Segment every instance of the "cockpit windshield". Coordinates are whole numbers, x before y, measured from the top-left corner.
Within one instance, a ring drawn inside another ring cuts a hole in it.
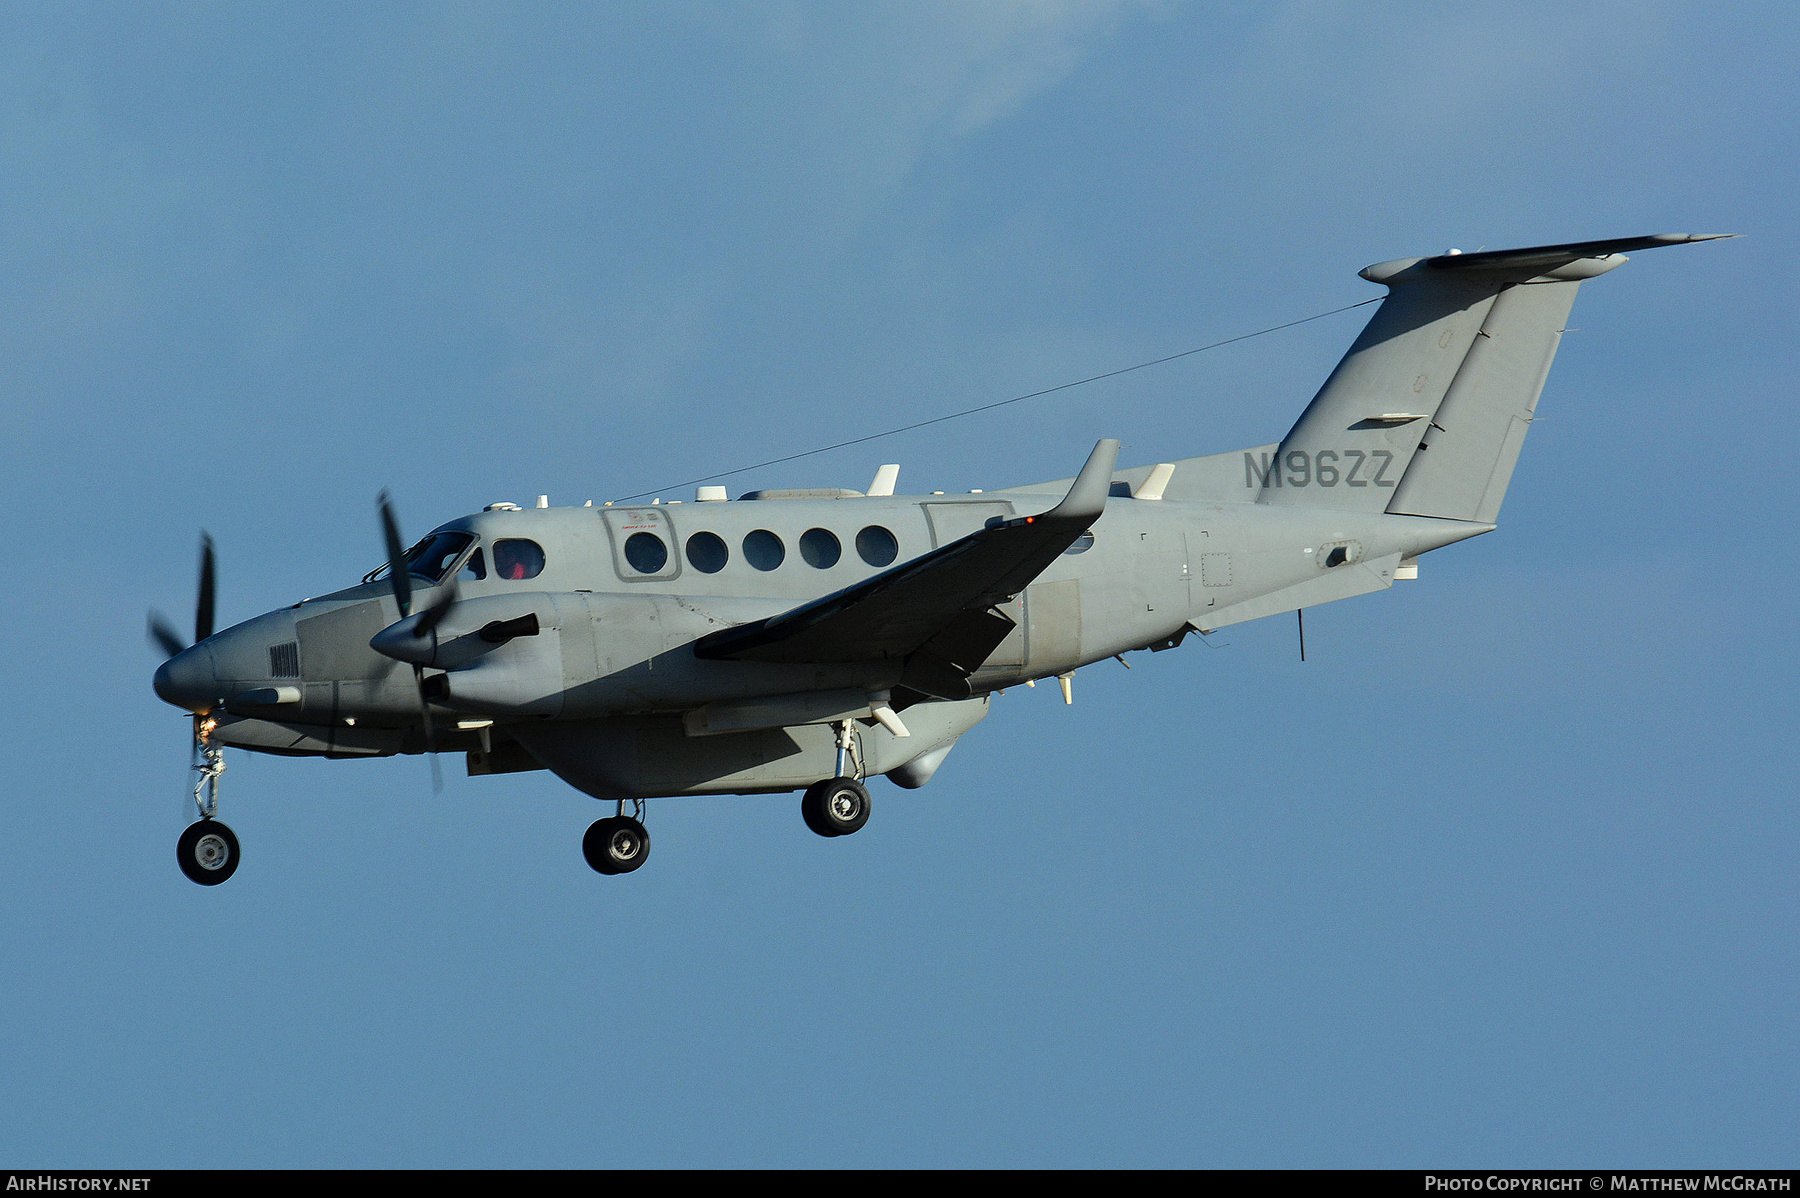
[[[467,549],[476,539],[473,535],[462,532],[437,532],[430,535],[407,552],[408,573],[431,584],[441,582]],[[385,565],[365,576],[365,582],[383,577],[388,573]]]
[[[475,539],[472,535],[460,532],[441,532],[430,535],[407,554],[409,573],[435,583],[443,579],[461,556],[463,552]]]

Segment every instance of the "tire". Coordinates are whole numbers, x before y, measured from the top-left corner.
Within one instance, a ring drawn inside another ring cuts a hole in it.
[[[232,830],[221,822],[208,819],[191,824],[179,838],[177,847],[178,863],[184,875],[197,884],[205,886],[219,885],[234,875],[240,859],[239,844]]]
[[[829,780],[813,783],[803,794],[801,812],[807,827],[819,836],[829,838],[834,837],[839,834],[824,820],[822,812],[822,791]]]
[[[802,814],[809,828],[820,835],[830,837],[849,835],[861,829],[867,822],[871,813],[871,801],[867,790],[855,779],[840,777],[817,783],[807,789],[802,804]]]
[[[637,820],[623,816],[600,819],[590,826],[583,840],[583,853],[590,867],[605,876],[632,872],[642,866],[650,850],[650,839],[644,826]]]

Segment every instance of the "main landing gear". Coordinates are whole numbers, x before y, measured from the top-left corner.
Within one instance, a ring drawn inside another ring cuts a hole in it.
[[[867,824],[872,806],[869,793],[862,783],[863,763],[852,720],[843,720],[837,728],[837,776],[814,783],[804,791],[801,813],[808,827],[818,835],[829,838],[852,834]],[[644,808],[642,800],[632,800],[632,816],[625,815],[626,800],[619,800],[616,815],[595,821],[586,831],[582,846],[586,862],[599,874],[614,875],[633,872],[643,865],[650,851],[650,838],[642,820]]]
[[[801,805],[802,815],[808,827],[820,836],[833,837],[851,834],[862,828],[870,816],[871,804],[867,790],[854,778],[838,777],[815,783],[805,791]]]
[[[183,832],[177,844],[178,863],[184,875],[197,884],[209,886],[220,884],[230,878],[237,868],[240,857],[238,841],[230,828],[216,820],[219,780],[226,768],[222,748],[209,741],[215,723],[209,716],[196,716],[193,768],[201,775],[194,789],[194,799],[200,818]]]
[[[857,777],[847,775],[853,759],[856,763],[856,774],[861,775],[860,753],[853,735],[854,721],[844,720],[839,723],[837,741],[837,776],[812,784],[804,793],[801,806],[802,815],[808,827],[820,836],[834,837],[852,834],[863,827],[872,812],[870,796]]]
[[[634,816],[624,815],[625,802],[620,800],[616,816],[598,820],[590,826],[583,839],[583,853],[589,865],[600,874],[613,875],[632,872],[642,866],[650,850],[650,839],[642,821],[643,807],[641,800],[633,800]]]

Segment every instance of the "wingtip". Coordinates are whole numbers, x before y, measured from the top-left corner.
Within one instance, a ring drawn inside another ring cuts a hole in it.
[[[1051,517],[1062,516],[1091,519],[1104,509],[1121,445],[1118,439],[1104,438],[1099,440],[1062,502],[1045,515]]]
[[[1656,241],[1672,244],[1690,243],[1722,239],[1736,238],[1742,235],[1733,233],[1699,234],[1686,233],[1684,234],[1670,234],[1654,235]]]

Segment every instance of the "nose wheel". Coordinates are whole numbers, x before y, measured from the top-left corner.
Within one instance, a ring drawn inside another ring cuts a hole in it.
[[[208,886],[220,884],[230,878],[237,868],[240,855],[238,842],[230,827],[208,817],[190,825],[179,838],[177,849],[178,863],[184,875],[197,884]]]
[[[632,872],[642,866],[650,851],[650,838],[641,819],[622,814],[625,803],[621,802],[619,815],[594,821],[583,838],[583,852],[588,864],[597,872],[607,876]],[[640,802],[633,805],[638,815],[643,814]]]

